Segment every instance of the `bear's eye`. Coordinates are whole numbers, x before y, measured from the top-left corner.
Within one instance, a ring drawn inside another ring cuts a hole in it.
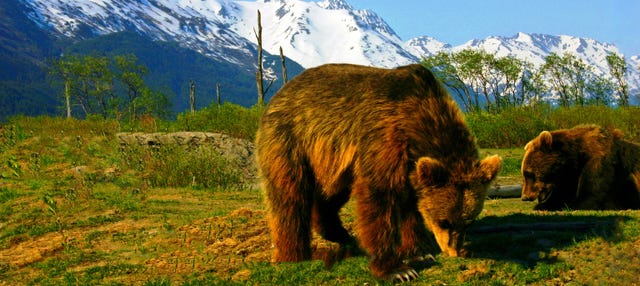
[[[458,190],[463,190],[470,189],[470,184],[465,182],[466,183],[457,183],[456,186]]]
[[[526,179],[535,179],[535,174],[533,172],[525,171],[524,170],[523,175]]]
[[[441,229],[451,229],[452,227],[452,225],[450,221],[446,220],[441,220],[438,224]]]

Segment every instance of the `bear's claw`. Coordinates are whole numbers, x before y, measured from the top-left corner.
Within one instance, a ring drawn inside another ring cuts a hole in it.
[[[436,260],[434,256],[432,254],[429,254],[425,255],[420,255],[410,258],[412,259],[407,259],[403,260],[403,263],[406,264],[414,263],[419,262],[433,262]]]
[[[391,278],[388,280],[391,280],[395,282],[408,282],[415,279],[419,276],[417,272],[413,269],[406,269],[399,272],[392,273],[387,277]]]

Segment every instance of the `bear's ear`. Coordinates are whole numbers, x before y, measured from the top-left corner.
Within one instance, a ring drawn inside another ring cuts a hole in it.
[[[482,177],[482,180],[488,182],[492,180],[496,177],[500,170],[502,165],[502,161],[501,157],[497,155],[493,155],[485,158],[479,162],[479,167],[480,173]]]
[[[544,148],[550,148],[552,145],[552,140],[553,142],[552,135],[549,131],[542,131],[539,136],[539,138],[540,146]]]
[[[417,177],[420,183],[426,186],[440,186],[444,185],[448,181],[449,173],[448,171],[442,163],[436,159],[429,157],[421,157],[416,164],[416,171]]]
[[[530,150],[535,148],[540,149],[551,149],[552,143],[553,143],[552,134],[548,131],[542,131],[538,136],[529,142],[525,145],[525,151],[530,151]]]

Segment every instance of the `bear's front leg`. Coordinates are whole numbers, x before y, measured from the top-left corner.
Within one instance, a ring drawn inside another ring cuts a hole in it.
[[[433,234],[427,230],[424,220],[416,208],[412,211],[410,206],[407,206],[405,211],[407,211],[405,216],[402,221],[402,243],[399,251],[404,259],[405,263],[418,262],[423,262],[427,260],[432,259],[434,255],[440,252],[440,249]]]
[[[397,204],[397,199],[387,191],[368,191],[368,189],[354,184],[354,196],[357,200],[356,211],[358,216],[357,229],[358,237],[362,246],[368,253],[371,259],[370,266],[372,272],[375,277],[386,280],[405,281],[409,281],[418,277],[418,273],[411,267],[403,263],[401,249],[401,230],[402,216],[399,209],[403,207]]]

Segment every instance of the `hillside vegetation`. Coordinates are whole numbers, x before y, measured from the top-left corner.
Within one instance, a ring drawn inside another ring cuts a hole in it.
[[[147,117],[131,122],[90,118],[82,120],[45,117],[14,117],[0,127],[0,285],[188,285],[247,284],[292,285],[379,284],[368,272],[366,257],[349,258],[328,268],[320,261],[270,265],[271,247],[262,195],[253,177],[247,176],[234,160],[221,155],[220,147],[210,145],[190,146],[121,146],[116,136],[117,132],[159,132],[192,131],[217,132],[252,141],[261,109],[228,104],[209,106],[197,112],[180,114],[174,122]],[[533,204],[515,199],[488,199],[482,213],[467,235],[470,258],[448,258],[438,254],[435,261],[422,266],[416,285],[560,285],[566,284],[629,285],[640,282],[640,211],[578,211],[548,212],[532,211]],[[576,124],[593,123],[620,128],[628,139],[640,142],[638,129],[640,109],[595,107],[553,109],[539,107],[528,109],[512,109],[497,114],[467,113],[467,121],[477,138],[483,154],[498,153],[504,157],[504,166],[498,181],[512,183],[520,182],[519,169],[523,144],[545,129],[570,127]],[[313,244],[316,254],[336,249],[334,245],[315,237]],[[353,230],[353,206],[348,204],[343,214],[348,229]],[[551,229],[535,229],[539,224],[552,225]]]

